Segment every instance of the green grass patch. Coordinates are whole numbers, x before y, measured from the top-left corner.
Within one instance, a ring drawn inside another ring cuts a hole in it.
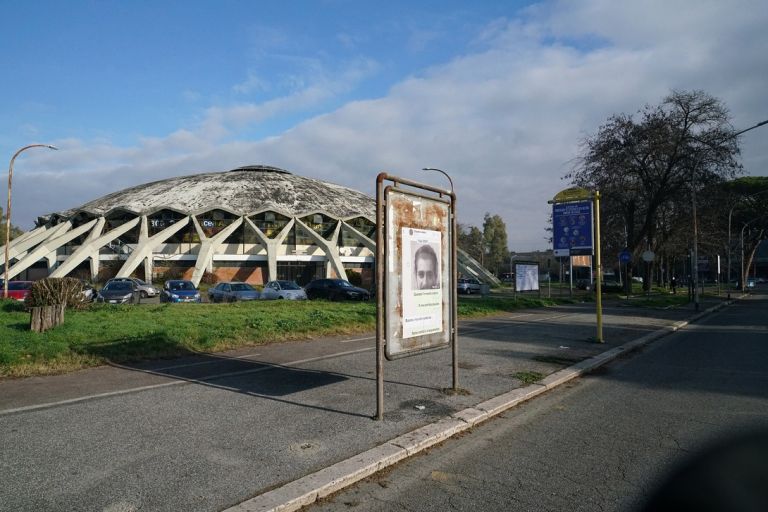
[[[531,371],[520,371],[522,372],[517,372],[512,376],[520,381],[524,385],[529,385],[538,382],[544,378],[544,374],[539,372]]]
[[[0,301],[0,377],[17,377],[61,373],[112,361],[117,363],[141,360],[176,357],[202,352],[212,352],[267,343],[374,331],[376,321],[376,302],[276,301],[260,301],[225,304],[158,304],[138,306],[95,304],[82,311],[66,311],[64,325],[42,333],[29,331],[29,314],[20,303],[13,301]],[[460,300],[458,307],[460,317],[486,316],[517,309],[552,305],[562,301],[533,298],[485,298]]]

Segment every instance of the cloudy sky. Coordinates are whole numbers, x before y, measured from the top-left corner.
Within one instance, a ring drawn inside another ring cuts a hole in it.
[[[722,99],[730,109],[735,128],[746,128],[768,118],[768,8],[763,0],[555,1],[377,1],[327,0],[278,2],[220,1],[42,1],[4,2],[0,31],[0,112],[0,160],[33,141],[55,144],[61,151],[29,150],[15,162],[12,222],[29,229],[38,215],[71,208],[121,188],[166,177],[223,170],[249,164],[271,165],[373,194],[375,177],[381,171],[448,187],[442,175],[420,172],[421,167],[439,167],[452,174],[459,199],[459,222],[480,225],[485,212],[501,215],[508,226],[510,250],[547,249],[544,231],[550,207],[545,202],[567,185],[562,179],[579,153],[579,144],[613,113],[638,111],[645,103],[658,103],[672,89],[702,89]],[[742,160],[748,175],[768,175],[768,126],[742,135]]]

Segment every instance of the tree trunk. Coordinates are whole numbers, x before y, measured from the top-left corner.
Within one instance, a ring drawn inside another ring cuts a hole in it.
[[[31,307],[30,328],[33,332],[43,332],[64,323],[64,315],[65,305],[51,305],[53,306]]]

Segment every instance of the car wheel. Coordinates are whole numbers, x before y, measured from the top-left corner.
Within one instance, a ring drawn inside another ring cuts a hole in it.
[[[143,290],[141,291],[140,292],[140,297],[143,299],[145,299],[149,297],[148,292]]]

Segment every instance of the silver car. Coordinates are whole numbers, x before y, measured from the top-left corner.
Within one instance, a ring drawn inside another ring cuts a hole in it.
[[[481,289],[481,283],[477,279],[469,278],[460,278],[457,282],[457,289],[458,293],[470,294],[475,293],[480,293]]]
[[[214,287],[208,290],[208,294],[210,302],[226,302],[245,301],[258,299],[260,295],[258,291],[249,284],[241,282],[221,282]]]
[[[153,297],[159,295],[160,289],[155,287],[151,284],[147,283],[140,279],[136,278],[124,277],[114,278],[108,280],[106,284],[108,284],[111,282],[132,282],[137,288],[142,298]]]
[[[264,287],[261,294],[261,298],[269,300],[274,299],[299,300],[306,300],[307,296],[304,290],[299,285],[292,281],[284,280],[269,281]]]

